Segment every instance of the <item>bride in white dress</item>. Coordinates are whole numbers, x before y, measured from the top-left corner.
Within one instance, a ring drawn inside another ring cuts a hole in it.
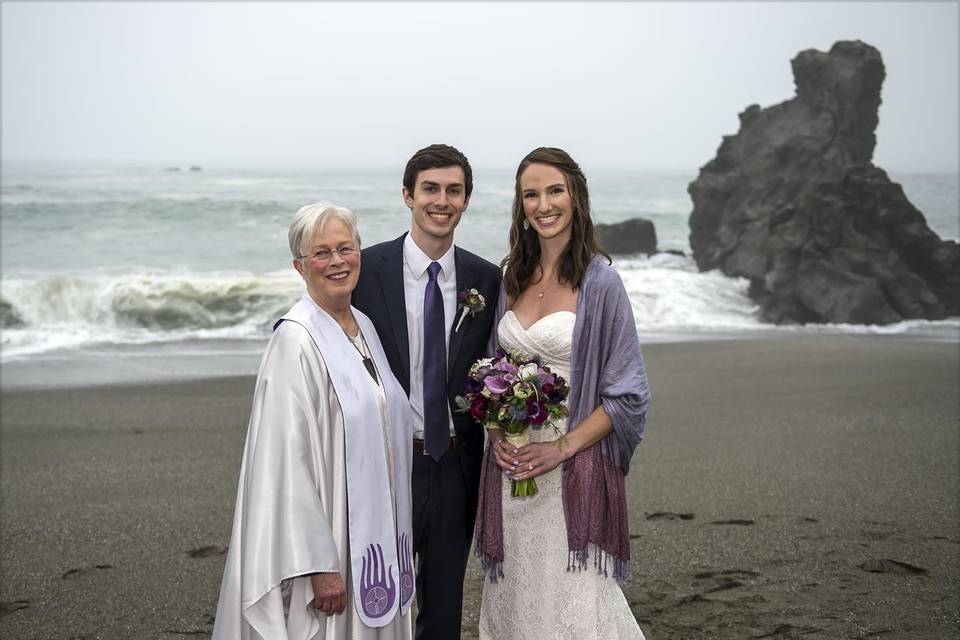
[[[535,356],[573,385],[570,393],[572,429],[568,432],[566,423],[532,431],[532,444],[516,449],[505,441],[500,430],[490,430],[490,452],[484,469],[477,523],[477,549],[490,578],[483,587],[479,629],[480,640],[644,640],[618,582],[629,572],[629,545],[621,465],[628,468],[632,449],[642,436],[649,393],[629,304],[618,276],[601,259],[590,219],[585,177],[572,159],[560,149],[539,148],[527,156],[518,168],[511,246],[498,313],[497,339],[501,348],[525,356]],[[510,479],[536,478],[539,491],[534,497],[511,498]],[[626,384],[609,384],[603,368],[607,362],[616,362],[617,374]],[[574,409],[572,403],[588,404],[595,389],[598,403]],[[608,402],[607,394],[631,396]],[[559,433],[566,433],[566,444],[559,446]],[[612,578],[607,568],[608,561],[615,566]],[[600,354],[617,353],[613,360]],[[571,361],[578,371],[572,377]]]

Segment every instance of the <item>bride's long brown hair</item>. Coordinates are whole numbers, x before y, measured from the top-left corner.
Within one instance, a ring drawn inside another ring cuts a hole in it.
[[[578,164],[564,151],[558,148],[541,147],[532,151],[521,161],[516,174],[511,226],[509,238],[510,252],[500,265],[505,268],[503,282],[509,297],[514,300],[529,286],[539,281],[543,274],[536,280],[541,255],[539,237],[533,226],[524,228],[525,216],[522,199],[521,175],[532,164],[544,164],[557,168],[564,176],[572,203],[571,237],[558,262],[558,278],[561,283],[569,283],[575,291],[581,287],[589,263],[595,255],[602,255],[612,264],[611,257],[602,250],[592,222],[586,178]]]

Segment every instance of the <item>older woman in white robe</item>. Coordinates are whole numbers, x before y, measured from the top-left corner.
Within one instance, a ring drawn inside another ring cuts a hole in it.
[[[294,267],[305,280],[307,293],[277,324],[260,366],[242,464],[234,520],[213,635],[213,639],[366,639],[401,640],[411,638],[410,614],[414,583],[411,543],[410,465],[412,439],[407,398],[391,372],[378,337],[368,318],[349,304],[360,269],[359,239],[353,214],[328,202],[302,207],[291,223],[289,237]],[[285,606],[281,585],[289,586],[289,605]]]

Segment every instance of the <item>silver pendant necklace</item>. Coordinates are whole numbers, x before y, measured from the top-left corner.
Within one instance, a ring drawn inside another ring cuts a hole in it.
[[[362,359],[362,363],[375,382],[379,385],[379,380],[377,375],[375,366],[369,353],[367,345],[363,336],[362,331],[358,331],[357,336],[353,337],[347,336],[350,342],[358,352]]]

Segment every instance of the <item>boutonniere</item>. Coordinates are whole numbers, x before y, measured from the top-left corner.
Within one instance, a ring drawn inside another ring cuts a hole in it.
[[[481,311],[485,308],[485,299],[474,287],[460,292],[458,296],[458,300],[460,316],[454,332],[457,332],[467,316],[472,315]]]

